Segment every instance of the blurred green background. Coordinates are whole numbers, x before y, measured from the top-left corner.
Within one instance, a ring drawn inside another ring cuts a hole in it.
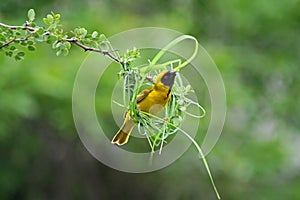
[[[90,31],[96,30],[109,36],[128,29],[147,26],[156,26],[169,28],[195,36],[215,61],[224,79],[227,95],[227,116],[223,133],[214,149],[207,158],[221,195],[225,199],[235,200],[266,199],[300,199],[300,122],[300,79],[298,74],[300,61],[300,1],[259,0],[247,1],[229,0],[225,2],[220,0],[210,1],[188,0],[147,1],[95,0],[84,1],[74,0],[31,0],[24,2],[17,0],[2,0],[0,7],[0,21],[9,24],[23,24],[28,8],[35,8],[38,20],[51,11],[61,14],[64,28],[69,30],[79,26],[85,27]],[[74,126],[71,107],[72,91],[76,73],[87,54],[75,46],[68,57],[56,57],[54,52],[46,44],[40,44],[37,51],[27,53],[24,61],[16,62],[0,53],[0,199],[6,200],[21,199],[35,200],[52,199],[158,199],[175,200],[216,199],[211,185],[202,163],[197,158],[193,146],[176,162],[170,166],[159,171],[143,174],[127,174],[112,169],[100,163],[89,154],[80,141]],[[108,119],[107,123],[111,130],[117,131],[115,123]]]

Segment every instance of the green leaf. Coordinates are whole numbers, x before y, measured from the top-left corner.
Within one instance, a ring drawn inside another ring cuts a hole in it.
[[[57,42],[53,44],[52,47],[55,48],[60,48],[62,44],[61,42]]]
[[[27,47],[29,51],[34,51],[36,48],[33,46],[29,46]]]
[[[92,38],[96,38],[98,36],[98,32],[96,31],[94,31],[91,36]]]
[[[14,34],[14,30],[9,29],[7,30],[6,31],[7,36],[12,36]]]
[[[100,41],[105,41],[106,40],[106,36],[103,34],[102,33],[99,37]]]
[[[39,35],[45,34],[43,33],[45,32],[43,27],[40,27],[37,32]]]
[[[32,27],[36,27],[37,25],[37,24],[33,22],[29,25]]]
[[[24,59],[24,57],[22,56],[15,55],[15,57],[14,57],[16,61],[19,61]]]
[[[52,44],[59,39],[58,38],[58,37],[54,35],[50,35],[48,38],[47,43]]]
[[[35,11],[32,9],[30,9],[27,14],[28,14],[28,18],[31,22],[32,21],[35,19]]]
[[[105,42],[101,42],[100,44],[100,48],[104,49],[108,49],[107,43]]]
[[[16,61],[22,60],[20,59],[22,58],[16,55],[15,57],[14,57]]]
[[[26,46],[27,45],[27,41],[21,41],[21,45],[24,46]]]
[[[69,50],[65,48],[63,49],[62,50],[62,54],[63,56],[67,56],[69,52]]]
[[[60,14],[55,14],[54,17],[54,18],[57,22],[60,18]]]
[[[18,51],[17,56],[24,57],[25,55],[25,53],[23,52],[19,52]]]
[[[43,42],[44,41],[43,37],[37,37],[36,36],[35,41],[39,42]]]
[[[47,19],[51,25],[53,22],[53,16],[49,14],[47,15]]]
[[[15,46],[11,46],[10,49],[11,51],[12,49],[12,51],[16,49],[16,47]]]
[[[80,32],[82,36],[82,38],[86,37],[86,36],[88,32],[85,28],[81,28]]]
[[[12,51],[6,51],[5,54],[10,57],[14,54],[13,53]]]
[[[67,49],[70,49],[71,47],[71,43],[69,42],[65,42],[65,45]]]
[[[34,38],[38,38],[42,36],[37,32],[36,31],[33,35]]]
[[[43,18],[43,20],[46,25],[50,25],[51,24],[47,18]]]
[[[35,39],[36,40],[38,38],[43,38],[43,36],[36,32],[36,33],[33,34],[33,36]]]
[[[60,50],[56,52],[56,55],[59,56],[62,54],[62,50]]]
[[[4,41],[6,41],[6,37],[3,35],[4,34],[0,32],[0,41],[6,42]]]
[[[28,41],[28,45],[33,45],[35,43],[32,41]]]

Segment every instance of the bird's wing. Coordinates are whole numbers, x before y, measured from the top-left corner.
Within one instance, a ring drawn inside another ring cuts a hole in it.
[[[140,93],[138,94],[136,99],[137,101],[137,103],[139,103],[146,98],[149,94],[149,93],[153,91],[154,87],[155,86],[152,86],[144,90]]]

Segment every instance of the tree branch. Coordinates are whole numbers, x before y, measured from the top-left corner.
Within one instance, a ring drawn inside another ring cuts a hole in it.
[[[122,65],[124,64],[120,59],[116,57],[111,53],[113,51],[106,50],[102,50],[100,49],[87,46],[81,43],[75,38],[65,38],[67,39],[63,39],[63,41],[69,42],[74,44],[83,49],[85,50],[83,51],[90,51],[100,53],[104,55],[104,56],[108,56],[109,58]],[[26,30],[31,31],[31,34],[30,34],[24,38],[18,38],[20,39],[15,38],[6,42],[0,46],[0,49],[3,49],[2,48],[10,45],[10,44],[15,42],[28,40],[34,33],[34,32],[38,30],[38,28],[36,28],[28,26],[25,23],[25,26],[15,26],[9,25],[2,23],[0,23],[0,26],[13,30],[15,30],[19,28],[23,30]],[[50,32],[46,32],[42,35],[48,35],[49,33]]]
[[[36,31],[36,29],[32,27],[26,26],[28,25],[22,26],[13,26],[5,24],[0,22],[0,26],[10,29],[15,30],[19,28],[24,29],[22,30]]]

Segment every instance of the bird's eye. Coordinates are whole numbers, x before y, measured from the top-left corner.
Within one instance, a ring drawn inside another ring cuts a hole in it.
[[[168,75],[166,75],[162,78],[167,79],[168,79]]]

